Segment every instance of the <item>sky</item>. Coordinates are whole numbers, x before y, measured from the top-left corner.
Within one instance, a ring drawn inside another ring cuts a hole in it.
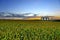
[[[27,13],[38,14],[40,16],[60,16],[60,0],[0,0],[0,12],[6,12],[17,13],[22,14]]]

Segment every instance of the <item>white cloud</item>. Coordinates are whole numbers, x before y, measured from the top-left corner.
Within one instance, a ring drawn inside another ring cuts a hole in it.
[[[34,14],[29,14],[27,15],[23,15],[26,16],[34,16]]]

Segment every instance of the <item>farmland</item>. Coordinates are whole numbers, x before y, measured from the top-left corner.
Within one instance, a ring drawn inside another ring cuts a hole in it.
[[[0,20],[0,40],[60,40],[60,22],[54,21],[35,21],[37,20],[33,21],[29,21],[19,20]]]

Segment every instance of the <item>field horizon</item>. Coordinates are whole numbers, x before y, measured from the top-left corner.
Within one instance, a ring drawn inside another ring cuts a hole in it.
[[[41,17],[50,17],[49,21],[50,20],[60,20],[60,16],[30,16],[26,17],[21,17],[23,18],[19,17],[0,17],[0,20],[6,20],[4,19],[9,20],[42,20]]]

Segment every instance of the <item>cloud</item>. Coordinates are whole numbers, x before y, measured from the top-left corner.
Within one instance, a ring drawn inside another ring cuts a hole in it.
[[[52,13],[56,15],[56,16],[60,16],[60,10],[57,10]]]
[[[27,15],[23,15],[26,16],[34,16],[34,14],[29,14]]]

